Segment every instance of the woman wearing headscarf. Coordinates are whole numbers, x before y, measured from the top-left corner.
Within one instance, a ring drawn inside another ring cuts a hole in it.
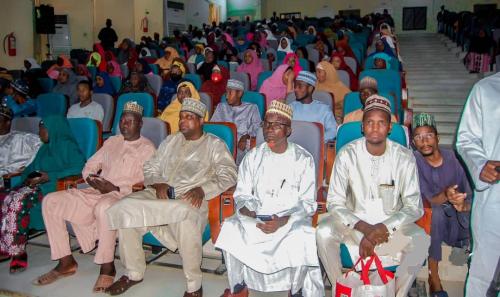
[[[358,79],[356,75],[353,71],[346,63],[343,56],[339,53],[335,51],[332,55],[331,62],[335,69],[338,70],[343,70],[347,72],[349,76],[350,81],[350,85],[349,88],[353,91],[357,91],[358,89],[358,83],[359,85]]]
[[[107,94],[111,96],[114,96],[116,92],[109,76],[107,72],[100,72],[96,74],[95,83],[93,87],[93,93],[98,94]]]
[[[56,61],[56,64],[52,65],[47,71],[46,73],[48,77],[55,80],[58,78],[59,74],[59,70],[62,68],[72,69],[74,67],[73,66],[70,60],[67,56],[60,54],[62,55],[59,55]]]
[[[167,47],[166,49],[165,47],[165,53],[163,57],[159,59],[154,63],[159,66],[160,70],[160,73],[166,72],[170,71],[170,66],[171,66],[174,59],[179,57],[179,53],[178,52],[175,48],[171,47]]]
[[[146,75],[152,73],[152,70],[148,63],[145,59],[141,58],[139,58],[135,63],[132,69],[132,72],[138,72]]]
[[[466,61],[468,70],[472,73],[479,73],[488,72],[490,69],[490,58],[491,60],[490,51],[495,44],[492,38],[487,35],[485,29],[480,29],[478,34],[472,37],[468,53],[466,57]]]
[[[83,64],[78,64],[75,69],[75,74],[78,76],[82,77],[86,77],[88,81],[91,81],[92,77],[92,76],[90,72],[87,67]]]
[[[382,39],[378,39],[375,43],[375,52],[374,52],[367,56],[369,57],[373,57],[372,56],[378,53],[384,53],[392,57],[395,57],[394,53],[391,49],[390,47],[385,40]]]
[[[216,65],[212,69],[212,73],[210,79],[203,82],[200,90],[211,95],[212,100],[214,108],[218,105],[220,101],[222,96],[226,91],[227,80],[230,78],[229,70],[224,67]]]
[[[105,55],[107,66],[106,70],[109,75],[111,76],[120,77],[120,79],[123,79],[123,74],[115,56],[112,51],[106,51]]]
[[[269,106],[272,101],[280,99],[285,99],[288,93],[292,92],[294,88],[294,83],[295,75],[293,71],[293,68],[285,64],[278,66],[271,76],[264,81],[259,91],[261,93],[265,95],[266,101],[266,105]]]
[[[373,56],[374,65],[372,65],[372,68],[377,69],[391,69],[391,57],[388,55],[382,52],[374,55]]]
[[[137,72],[136,73],[135,71],[130,73],[130,77],[129,78],[124,84],[120,93],[120,94],[129,93],[148,93],[152,95],[154,97],[156,97],[156,94],[149,84],[147,79],[143,73]]]
[[[135,45],[130,39],[126,38],[124,38],[118,49],[117,61],[119,64],[123,64],[128,63],[131,58],[133,58],[132,52],[136,54],[137,55],[135,52]]]
[[[179,115],[182,105],[184,98],[190,98],[200,100],[200,95],[191,82],[185,81],[179,84],[177,88],[177,94],[174,100],[166,107],[158,118],[168,123],[170,127],[170,133],[173,134],[179,131]],[[208,112],[205,117],[205,121],[208,121]]]
[[[350,57],[356,60],[357,65],[357,69],[359,69],[359,63],[351,47],[349,46],[347,38],[343,38],[345,39],[339,40],[336,43],[336,52],[340,53],[343,57]]]
[[[265,70],[262,64],[255,51],[249,49],[244,52],[243,60],[242,64],[237,67],[237,72],[245,72],[249,74],[251,83],[251,90],[255,90],[257,85],[258,79],[259,74]]]
[[[250,43],[250,41],[246,41],[244,36],[241,36],[241,35],[237,37],[235,47],[238,51],[240,53],[245,51],[248,47]]]
[[[41,67],[34,58],[26,58],[24,61],[24,70],[25,72],[34,70],[39,69],[41,69]]]
[[[177,90],[177,86],[182,82],[187,70],[186,66],[180,58],[175,58],[170,68],[170,72],[162,74],[163,81],[157,101],[157,107],[159,111],[161,111],[168,106],[171,102],[173,96]]]
[[[289,66],[292,67],[295,75],[295,77],[297,77],[300,71],[304,70],[303,69],[300,64],[299,59],[299,57],[294,53],[288,53],[285,57],[283,63],[284,64]]]
[[[52,91],[54,93],[59,93],[64,95],[69,98],[69,105],[73,105],[74,103],[78,102],[78,97],[77,88],[78,80],[76,76],[71,69],[63,68],[59,70],[59,75],[57,79],[57,83],[54,87]]]
[[[194,48],[195,50],[194,54],[193,54],[188,58],[187,62],[192,64],[197,65],[202,62],[203,62],[204,58],[204,45],[200,43],[196,44],[195,44]]]
[[[93,47],[93,52],[90,54],[89,59],[87,66],[92,66],[98,68],[99,71],[106,71],[106,66],[105,53],[104,49],[100,43],[95,43]]]
[[[206,48],[205,49],[205,58],[201,65],[199,63],[196,73],[200,75],[204,81],[210,80],[212,73],[212,71],[213,67],[217,65],[215,58],[215,54],[212,48],[208,47]]]
[[[280,37],[279,45],[277,51],[280,52],[285,52],[286,54],[291,53],[293,53],[293,51],[291,48],[291,40],[286,37],[282,37],[281,39]]]
[[[316,90],[323,91],[330,93],[334,95],[335,109],[335,116],[338,123],[342,123],[343,113],[343,109],[344,99],[345,95],[351,92],[349,88],[342,83],[334,67],[330,62],[322,61],[317,65],[316,70],[317,79]]]
[[[33,161],[25,168],[21,177],[25,184],[13,189],[6,194],[0,194],[2,202],[1,214],[2,219],[1,223],[0,250],[3,259],[12,258],[10,265],[10,273],[16,273],[24,271],[28,265],[25,247],[27,242],[30,218],[30,210],[39,204],[43,196],[56,190],[57,179],[68,176],[80,174],[85,162],[85,158],[81,152],[65,117],[57,115],[44,118],[40,123],[39,133],[42,144]]]
[[[223,41],[221,48],[218,55],[218,60],[230,62],[238,62],[238,53],[235,47],[230,44],[229,42],[225,41]]]

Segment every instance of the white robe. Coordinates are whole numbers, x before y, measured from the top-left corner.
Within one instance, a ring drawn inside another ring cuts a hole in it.
[[[475,186],[471,217],[471,229],[473,240],[472,260],[466,286],[466,297],[485,296],[494,274],[500,255],[500,203],[500,183],[492,185],[479,180],[479,176],[483,167],[488,160],[500,160],[500,72],[479,82],[473,87],[464,109],[457,136],[456,148],[466,164]]]
[[[29,165],[34,158],[41,145],[41,142],[39,136],[35,134],[17,131],[12,131],[9,133],[4,135],[0,135],[0,176],[9,173],[17,171],[22,167]]]
[[[223,250],[225,255],[229,281],[231,288],[244,281],[250,289],[267,292],[291,290],[295,293],[302,288],[302,294],[306,297],[325,296],[319,265],[314,229],[311,224],[311,217],[317,208],[316,197],[315,169],[313,157],[302,147],[289,142],[287,150],[282,154],[274,154],[266,143],[261,144],[246,155],[239,169],[237,188],[234,195],[237,213],[225,221],[215,246]],[[244,207],[261,215],[291,216],[288,223],[271,234],[266,234],[256,227],[257,220],[240,214],[238,210]]]

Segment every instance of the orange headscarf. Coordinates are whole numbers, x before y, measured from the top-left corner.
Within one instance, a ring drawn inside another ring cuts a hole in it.
[[[351,91],[340,79],[336,70],[332,64],[325,61],[323,61],[318,64],[316,68],[326,71],[326,78],[324,82],[317,81],[316,90],[325,91],[334,94],[335,108],[335,115],[337,120],[341,120],[343,115],[343,107],[344,99],[345,95],[351,92]]]

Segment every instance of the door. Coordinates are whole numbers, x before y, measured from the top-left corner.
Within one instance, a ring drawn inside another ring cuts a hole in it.
[[[403,30],[426,30],[427,20],[427,7],[403,7]]]

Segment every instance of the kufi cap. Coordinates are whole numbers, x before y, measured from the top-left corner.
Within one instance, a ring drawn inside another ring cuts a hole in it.
[[[129,102],[125,103],[123,110],[123,112],[129,112],[136,113],[142,116],[143,114],[143,107],[140,105],[135,101],[127,101]]]
[[[5,117],[9,119],[10,121],[13,117],[13,112],[6,104],[2,104],[1,106],[0,104],[0,115]]]
[[[372,78],[374,77],[367,76],[360,80],[359,87],[360,90],[364,89],[369,88],[369,89],[378,90],[378,85],[376,79]]]
[[[387,113],[391,114],[391,106],[390,101],[386,98],[382,96],[375,94],[374,94],[367,99],[365,105],[364,112],[366,112],[377,109],[380,110],[387,112]]]
[[[436,124],[435,120],[434,115],[427,113],[421,113],[414,115],[413,120],[413,124],[412,126],[414,131],[417,127],[428,126],[435,128],[436,130]]]
[[[316,84],[316,76],[312,73],[308,71],[303,71],[300,71],[296,79],[296,81],[302,81],[312,86],[315,86]]]
[[[184,111],[192,112],[202,118],[204,118],[206,113],[207,109],[206,105],[200,101],[192,98],[185,98],[182,103],[181,112]]]
[[[227,82],[227,87],[228,89],[244,91],[244,86],[243,82],[240,81],[235,79],[229,79]]]
[[[282,115],[290,120],[292,120],[293,115],[293,111],[291,107],[291,106],[278,100],[273,100],[275,101],[272,101],[266,112],[266,114],[271,113]]]

